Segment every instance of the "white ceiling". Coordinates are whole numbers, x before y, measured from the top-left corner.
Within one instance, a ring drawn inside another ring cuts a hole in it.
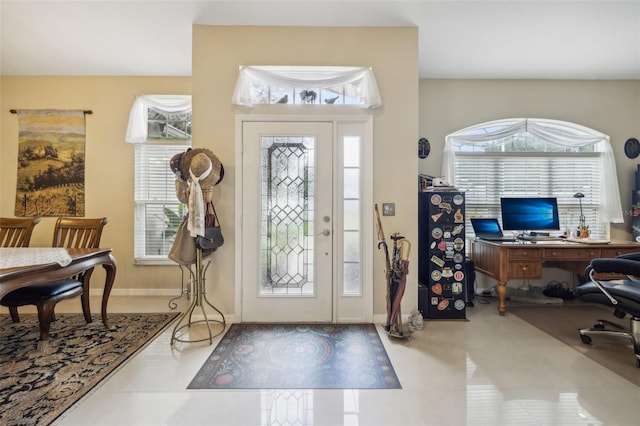
[[[269,1],[199,1],[183,0],[161,1],[124,1],[0,0],[0,71],[2,75],[108,75],[131,76],[191,76],[191,33],[193,24],[218,25],[341,26],[417,26],[419,30],[419,74],[423,78],[572,79],[640,79],[640,0],[483,1],[433,0],[411,1]]]

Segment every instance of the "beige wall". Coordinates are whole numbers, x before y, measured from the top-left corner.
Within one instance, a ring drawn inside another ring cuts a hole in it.
[[[615,153],[624,209],[629,209],[633,177],[639,159],[629,160],[623,153],[624,140],[640,136],[640,81],[559,81],[417,80],[417,28],[295,28],[194,26],[193,77],[1,77],[0,85],[0,216],[12,216],[15,193],[18,123],[16,115],[8,113],[11,108],[91,109],[95,113],[87,117],[86,176],[86,216],[109,216],[111,221],[103,236],[103,244],[113,247],[119,266],[114,292],[123,294],[149,291],[161,294],[177,293],[180,287],[180,272],[173,266],[133,266],[133,147],[123,141],[130,108],[136,94],[168,93],[181,94],[194,92],[194,145],[211,148],[225,165],[225,178],[214,193],[227,243],[214,256],[208,282],[212,299],[227,314],[234,312],[234,281],[235,173],[235,135],[234,122],[236,114],[275,113],[295,113],[295,106],[286,106],[249,110],[234,108],[230,103],[238,66],[243,64],[358,65],[373,66],[385,106],[371,112],[374,117],[374,202],[396,202],[397,217],[383,217],[386,234],[399,231],[414,243],[403,312],[408,313],[417,307],[417,219],[416,172],[439,174],[444,136],[472,124],[499,118],[522,116],[552,118],[576,122],[610,135]],[[385,313],[385,296],[382,253],[374,248],[375,290],[375,315]],[[33,245],[50,246],[54,218],[46,218],[35,230]],[[430,157],[417,160],[417,137],[428,137],[432,146]],[[628,217],[626,224],[614,226],[613,237],[629,239],[630,221]]]
[[[193,93],[193,146],[210,148],[225,165],[225,179],[215,188],[214,197],[225,237],[225,245],[213,256],[207,279],[209,297],[226,315],[234,312],[235,216],[235,114],[268,113],[297,113],[293,106],[278,109],[246,110],[233,107],[230,102],[239,64],[351,65],[372,66],[376,75],[384,106],[380,109],[364,112],[373,114],[375,135],[374,170],[374,202],[395,202],[397,216],[383,218],[386,234],[398,231],[416,243],[417,225],[416,173],[417,169],[416,145],[418,121],[417,28],[296,28],[195,26],[193,37],[193,78],[129,77],[2,77],[1,82],[0,215],[12,217],[15,194],[18,118],[8,112],[10,108],[28,108],[91,109],[95,113],[87,117],[86,173],[86,216],[108,216],[110,220],[102,239],[103,245],[113,247],[118,263],[118,271],[113,294],[142,293],[170,294],[180,289],[180,271],[174,266],[133,266],[133,147],[124,141],[130,106],[136,94]],[[374,312],[379,315],[385,314],[384,258],[381,251],[375,249]],[[410,272],[404,304],[405,313],[417,307],[417,273],[415,266]],[[32,240],[34,245],[49,246],[54,219],[48,217],[37,227]],[[346,109],[351,114],[364,113],[360,110]],[[415,249],[411,265],[417,265]],[[101,278],[92,280],[98,286]]]
[[[148,293],[152,293],[179,294],[180,284],[180,273],[176,266],[151,267],[133,265],[134,173],[134,147],[124,141],[131,106],[136,94],[191,94],[191,78],[135,77],[2,77],[0,91],[0,216],[14,216],[15,187],[17,175],[18,125],[17,115],[9,113],[9,109],[90,109],[94,114],[86,116],[86,166],[85,173],[87,217],[108,217],[110,221],[103,233],[101,244],[112,248],[118,263],[117,277],[112,294]],[[32,246],[51,246],[54,218],[44,218],[35,229],[32,238]],[[92,288],[101,288],[103,270],[98,270],[92,280]]]
[[[629,213],[631,206],[631,192],[634,187],[634,174],[640,159],[628,159],[624,153],[624,142],[631,137],[640,138],[640,81],[613,81],[535,80],[427,80],[420,80],[420,114],[419,135],[430,140],[432,151],[428,158],[419,161],[420,172],[436,175],[441,173],[442,152],[445,136],[468,126],[495,119],[519,117],[531,117],[563,120],[580,124],[609,135],[615,155],[617,170],[608,172],[617,172],[625,218],[625,224],[613,224],[611,231],[613,239],[631,240],[631,217]]]
[[[386,235],[398,231],[417,244],[417,199],[416,195],[418,108],[418,83],[417,28],[236,27],[195,25],[193,33],[193,137],[194,145],[210,148],[221,160],[225,166],[225,179],[214,192],[214,197],[225,235],[225,246],[214,255],[210,283],[214,296],[227,312],[232,311],[234,300],[234,219],[241,213],[235,211],[235,121],[236,114],[298,114],[301,107],[276,105],[251,110],[232,107],[230,103],[239,65],[338,65],[371,66],[375,73],[384,106],[371,112],[374,116],[374,202],[396,202],[396,217],[384,218],[384,224]],[[384,259],[380,250],[374,250],[374,314],[384,314],[386,293],[384,277]],[[417,308],[417,263],[414,250],[406,297],[403,301],[404,313]]]

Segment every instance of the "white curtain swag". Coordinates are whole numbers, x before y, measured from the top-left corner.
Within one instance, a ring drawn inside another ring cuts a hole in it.
[[[374,74],[371,68],[359,67],[349,67],[327,66],[320,67],[310,66],[242,66],[240,68],[232,100],[233,105],[248,107],[253,107],[255,102],[251,95],[251,88],[253,84],[266,83],[273,86],[294,89],[298,88],[329,89],[344,85],[345,95],[357,99],[364,108],[376,108],[382,105],[381,99]]]
[[[148,109],[152,108],[163,113],[187,113],[192,111],[192,100],[190,95],[138,95],[134,102],[130,113],[128,126],[125,140],[130,143],[146,143],[148,136]]]
[[[442,174],[451,184],[455,186],[455,161],[456,147],[472,144],[483,147],[488,147],[505,143],[510,137],[520,134],[529,133],[545,141],[567,147],[577,147],[594,146],[594,150],[601,153],[604,169],[611,172],[604,173],[602,206],[601,210],[605,221],[616,223],[624,223],[616,170],[615,159],[609,136],[583,126],[573,123],[555,120],[531,118],[516,118],[493,121],[471,126],[446,136],[443,155]],[[488,132],[487,129],[496,129]]]

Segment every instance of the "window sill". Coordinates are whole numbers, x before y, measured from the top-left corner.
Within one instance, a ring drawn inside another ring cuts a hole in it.
[[[165,257],[161,257],[157,258],[134,258],[134,265],[149,266],[176,266],[177,263]]]

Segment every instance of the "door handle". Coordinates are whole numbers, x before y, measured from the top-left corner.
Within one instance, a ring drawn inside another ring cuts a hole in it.
[[[325,229],[319,234],[317,235],[330,236],[331,232],[329,229]]]

